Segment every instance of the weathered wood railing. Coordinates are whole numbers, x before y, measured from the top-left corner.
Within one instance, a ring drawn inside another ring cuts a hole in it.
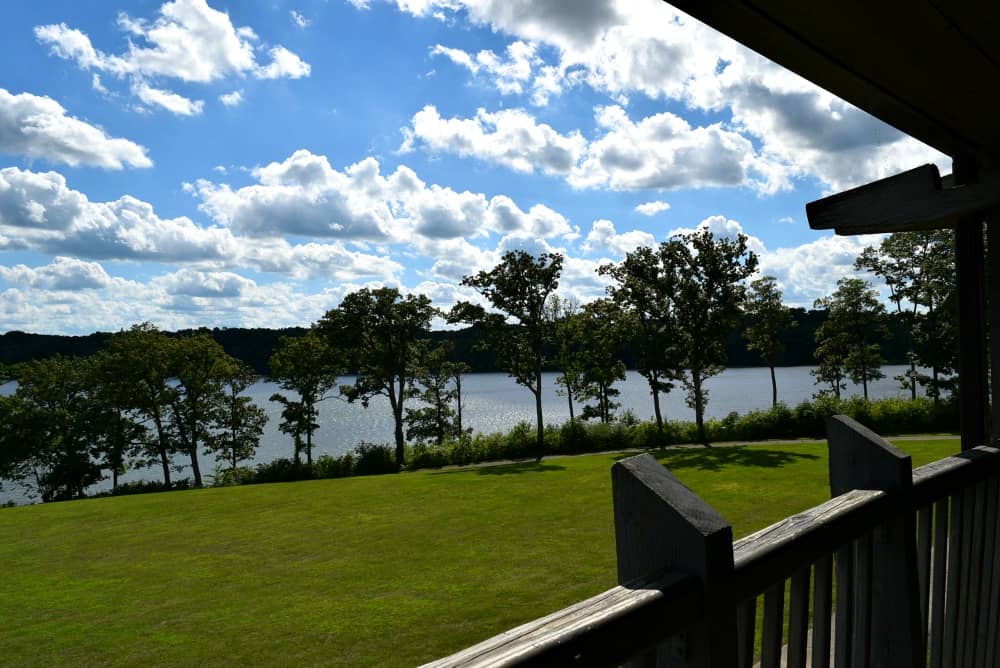
[[[841,667],[920,666],[945,667],[1000,665],[1000,450],[985,445],[913,470],[908,456],[851,419],[837,415],[828,422],[831,500],[734,542],[729,524],[648,454],[621,460],[612,469],[619,582],[624,584],[435,662],[429,666],[566,665],[755,666]]]

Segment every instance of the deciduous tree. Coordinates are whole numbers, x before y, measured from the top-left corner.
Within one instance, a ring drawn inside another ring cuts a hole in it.
[[[224,397],[217,410],[215,418],[216,431],[211,435],[207,443],[207,450],[215,455],[217,461],[227,463],[234,472],[238,467],[240,462],[252,459],[259,445],[261,435],[268,420],[266,412],[253,402],[252,398],[242,394],[259,379],[251,368],[244,363],[232,360],[226,371],[224,383]]]
[[[461,285],[472,287],[482,294],[497,312],[488,313],[480,307],[467,303],[459,303],[452,311],[448,320],[475,323],[483,328],[486,345],[493,351],[498,365],[534,395],[536,411],[536,438],[537,458],[541,459],[544,446],[544,429],[542,407],[542,369],[546,360],[545,351],[552,338],[553,324],[546,307],[549,297],[558,287],[563,261],[562,255],[557,253],[542,253],[537,257],[519,250],[506,252],[497,266],[490,270],[464,277]]]
[[[676,281],[676,272],[661,246],[657,248],[642,247],[628,253],[620,263],[601,265],[597,273],[610,277],[613,281],[607,288],[608,294],[617,305],[631,315],[635,331],[631,341],[636,367],[649,385],[657,428],[663,430],[663,417],[659,395],[669,393],[681,376],[683,360],[680,348],[673,303]]]
[[[772,390],[772,407],[777,405],[777,389],[775,373],[775,364],[778,357],[784,350],[783,334],[796,324],[791,315],[791,310],[782,303],[782,294],[775,278],[771,276],[765,276],[751,282],[744,309],[746,321],[745,334],[748,348],[758,352],[770,371]]]
[[[279,393],[272,394],[270,400],[283,404],[281,431],[293,436],[295,447],[295,461],[299,462],[300,448],[305,450],[308,465],[312,464],[313,435],[318,426],[318,404],[331,397],[330,391],[336,387],[338,377],[343,370],[339,355],[317,331],[311,330],[302,337],[281,337],[279,346],[270,359],[271,378],[284,390],[294,393],[297,398],[288,397]]]
[[[878,295],[869,282],[856,278],[843,278],[837,282],[837,289],[832,295],[816,301],[815,306],[828,310],[827,320],[817,329],[817,356],[823,366],[842,368],[854,383],[862,384],[864,399],[868,401],[868,382],[884,377],[881,368],[883,362],[879,339],[888,335],[888,330],[884,322],[885,308],[878,300]]]
[[[122,382],[131,389],[132,405],[145,419],[152,423],[152,437],[148,440],[146,454],[149,459],[160,463],[165,487],[171,487],[171,455],[174,445],[170,431],[169,408],[175,390],[170,381],[173,374],[173,341],[149,322],[136,325],[114,335],[109,342],[108,350],[118,361]]]
[[[403,466],[405,457],[405,402],[415,394],[414,383],[427,349],[427,341],[423,338],[429,330],[431,320],[438,312],[425,295],[402,295],[396,288],[362,289],[345,296],[339,307],[326,313],[316,326],[330,341],[345,350],[349,364],[358,371],[354,384],[341,386],[341,391],[349,402],[360,401],[365,407],[374,396],[385,396],[389,401],[394,420],[395,452],[397,466]]]
[[[663,245],[661,252],[666,258],[663,265],[670,266],[675,277],[673,306],[682,358],[688,374],[682,379],[687,391],[687,402],[694,410],[699,439],[707,443],[704,425],[704,410],[709,397],[703,385],[706,379],[721,372],[725,367],[726,359],[725,340],[737,324],[746,293],[745,281],[756,270],[757,256],[747,248],[745,236],[741,234],[734,238],[716,237],[709,229],[700,229],[692,233],[673,237]]]

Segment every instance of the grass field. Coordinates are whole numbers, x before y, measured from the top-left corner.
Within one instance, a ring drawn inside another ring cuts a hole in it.
[[[441,656],[616,584],[609,471],[616,455],[551,458],[536,463],[109,498],[0,510],[0,664],[21,666],[166,665],[412,665]],[[661,452],[660,460],[731,522],[738,537],[828,498],[825,443],[797,443]],[[917,466],[958,451],[958,440],[900,440]]]

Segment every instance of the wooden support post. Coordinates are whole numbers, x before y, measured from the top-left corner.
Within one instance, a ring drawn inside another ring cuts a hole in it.
[[[1000,212],[994,211],[987,216],[989,282],[989,297],[988,301],[990,332],[989,352],[992,390],[990,444],[1000,441]]]
[[[955,233],[957,288],[959,314],[959,391],[961,430],[961,446],[963,451],[987,443],[987,361],[985,351],[984,273],[983,215],[974,213],[958,219]],[[974,158],[955,157],[953,165],[953,173],[956,185],[971,184],[977,182],[977,167]]]
[[[874,668],[925,665],[924,635],[920,623],[920,607],[917,566],[915,513],[911,511],[903,511],[873,531],[870,573],[862,574],[867,579],[870,574],[870,644],[868,665]],[[850,418],[839,415],[827,419],[831,495],[837,496],[853,489],[879,490],[907,497],[912,489],[912,467],[910,457],[865,427]],[[864,639],[855,636],[854,645]],[[855,569],[857,575],[866,569]]]
[[[728,596],[733,572],[732,530],[729,524],[713,509],[647,453],[619,461],[612,467],[612,477],[619,583],[625,585],[640,577],[664,571],[683,572],[699,578],[705,587],[706,617],[679,638],[658,647],[656,657],[656,666],[711,668],[737,665],[736,610]]]

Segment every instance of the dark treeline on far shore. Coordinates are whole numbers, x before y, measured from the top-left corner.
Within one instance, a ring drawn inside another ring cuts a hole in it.
[[[106,345],[113,333],[99,332],[81,336],[53,335],[11,331],[0,335],[0,364],[9,365],[58,355],[69,356],[91,356]],[[308,330],[303,327],[277,329],[259,328],[220,328],[179,331],[168,335],[185,336],[197,332],[207,332],[231,356],[244,362],[260,374],[267,375],[269,359],[277,348],[281,336],[303,336]],[[776,366],[809,366],[815,364],[816,331],[827,318],[827,310],[791,308],[791,316],[796,325],[783,333],[785,348],[776,358]],[[432,331],[429,336],[434,342],[451,341],[454,347],[453,359],[466,364],[475,372],[498,372],[491,351],[475,349],[483,336],[475,326],[462,329]],[[885,364],[897,365],[906,363],[905,337],[901,335],[904,327],[903,319],[896,314],[889,314],[887,320],[890,336],[878,335]],[[727,359],[731,367],[767,366],[758,352],[747,347],[744,326],[730,333],[726,343]],[[634,368],[632,352],[626,347],[619,350],[619,356],[629,369]]]

